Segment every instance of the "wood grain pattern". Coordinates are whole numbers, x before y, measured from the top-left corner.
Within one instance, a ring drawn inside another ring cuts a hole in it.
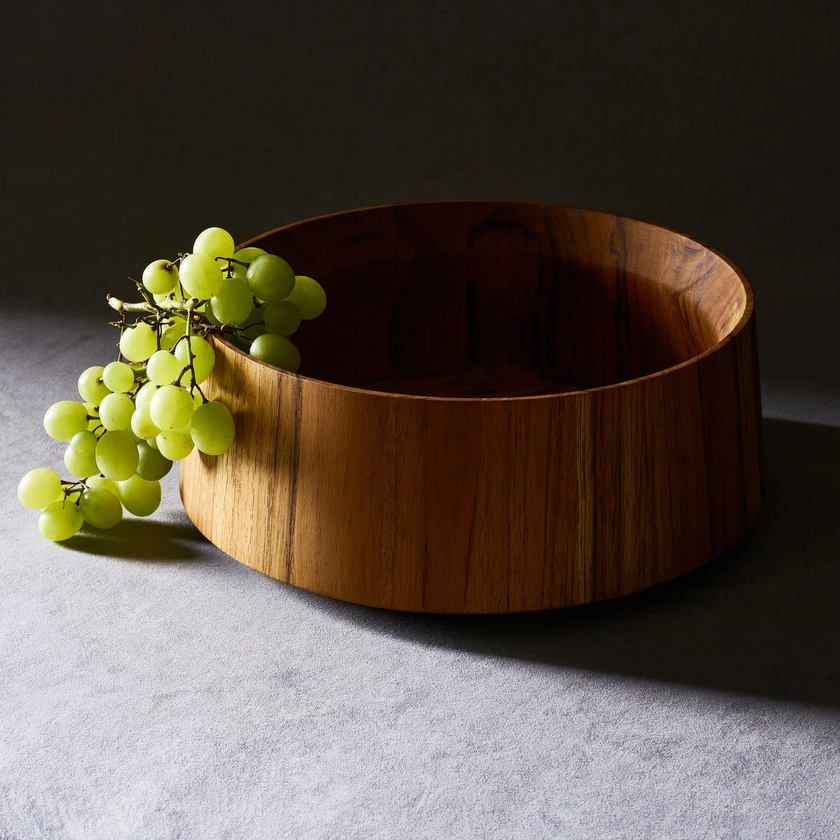
[[[675,232],[629,218],[555,205],[458,201],[378,207],[321,217],[285,227],[252,240],[323,283],[329,299],[324,315],[302,325],[295,339],[303,358],[301,375],[278,371],[217,340],[217,362],[208,391],[231,406],[238,439],[228,454],[213,459],[194,452],[181,466],[181,490],[186,510],[201,531],[221,549],[264,574],[327,596],[379,607],[445,613],[493,613],[562,607],[619,596],[664,582],[707,562],[737,541],[760,512],[765,487],[753,293],[740,271],[714,250]]]

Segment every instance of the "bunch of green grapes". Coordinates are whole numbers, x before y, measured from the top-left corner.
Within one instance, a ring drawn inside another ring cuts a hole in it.
[[[125,510],[139,517],[155,513],[161,501],[160,480],[195,448],[208,455],[221,455],[232,446],[236,432],[231,412],[222,402],[208,400],[200,388],[213,370],[216,356],[207,336],[213,333],[224,335],[255,358],[293,373],[298,371],[302,358],[290,339],[303,320],[318,317],[327,305],[324,290],[313,278],[295,274],[288,262],[257,247],[234,250],[234,240],[225,229],[211,227],[199,234],[192,251],[172,260],[158,259],[147,266],[137,287],[144,300],[131,304],[109,295],[108,304],[121,314],[118,360],[86,368],[78,379],[80,401],[62,400],[49,407],[43,421],[48,436],[67,443],[63,463],[73,479],[64,481],[54,469],[33,468],[19,481],[18,496],[24,506],[41,510],[38,527],[43,536],[57,542],[75,536],[85,523],[96,528],[112,528],[120,522]]]

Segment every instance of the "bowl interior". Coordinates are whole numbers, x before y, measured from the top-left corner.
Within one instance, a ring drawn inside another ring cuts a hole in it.
[[[396,393],[441,397],[514,397],[595,388],[648,375],[687,361],[712,347],[732,331],[745,313],[749,288],[734,267],[716,253],[678,233],[625,217],[555,205],[459,201],[387,206],[325,216],[282,228],[250,241],[289,260],[296,272],[316,277],[328,293],[328,307],[319,318],[303,323],[294,339],[302,354],[301,375],[338,384]]]

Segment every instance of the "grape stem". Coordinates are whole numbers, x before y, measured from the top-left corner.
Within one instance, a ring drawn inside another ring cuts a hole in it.
[[[228,264],[234,263],[242,266],[247,268],[251,264],[248,262],[244,262],[231,257],[218,256],[219,257],[214,257],[215,261],[224,260],[228,262]]]
[[[141,312],[157,314],[167,310],[182,310],[195,299],[191,299],[182,306],[180,302],[175,300],[165,300],[159,303],[155,301],[139,302],[126,302],[112,295],[107,295],[107,303],[114,309],[122,313]]]
[[[179,338],[176,345],[183,339],[187,339],[186,343],[188,359],[188,365],[184,368],[175,383],[180,385],[182,379],[187,372],[191,372],[190,394],[195,390],[197,390],[205,404],[209,401],[197,383],[197,378],[194,365],[194,354],[192,349],[191,338],[192,326],[193,318],[197,315],[191,310],[187,310],[187,328],[186,335]]]
[[[65,501],[71,496],[75,494],[79,494],[79,499],[75,500],[74,504],[78,505],[82,494],[87,489],[87,485],[84,479],[81,479],[74,482],[62,481],[61,484],[65,497]]]

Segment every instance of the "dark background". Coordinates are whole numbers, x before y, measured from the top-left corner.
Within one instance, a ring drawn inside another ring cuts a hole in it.
[[[108,317],[104,293],[127,291],[126,275],[138,276],[148,261],[189,248],[196,233],[208,225],[226,226],[239,242],[267,229],[310,216],[374,204],[453,198],[491,198],[563,203],[627,214],[683,231],[725,253],[743,269],[755,287],[762,378],[836,389],[840,303],[836,265],[836,137],[838,16],[834,3],[787,4],[774,11],[764,3],[431,2],[105,2],[37,2],[5,8],[2,31],[2,253],[6,259],[2,283],[5,305],[84,309]]]

